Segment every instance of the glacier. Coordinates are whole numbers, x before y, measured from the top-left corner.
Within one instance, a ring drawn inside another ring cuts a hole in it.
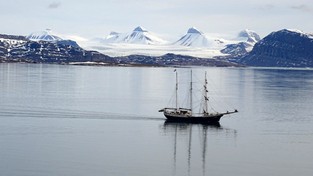
[[[258,34],[253,31],[247,29],[239,32],[237,36],[225,38],[205,33],[199,30],[195,27],[190,27],[187,31],[187,33],[174,42],[172,42],[162,39],[155,34],[140,26],[138,26],[130,32],[126,33],[112,32],[104,38],[96,38],[79,44],[83,47],[90,50],[95,50],[104,54],[111,56],[143,55],[152,56],[160,56],[169,53],[199,57],[204,57],[211,58],[217,56],[224,56],[251,51],[253,46],[260,38]]]

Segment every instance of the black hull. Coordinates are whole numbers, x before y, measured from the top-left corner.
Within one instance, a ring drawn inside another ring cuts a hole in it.
[[[167,119],[166,119],[164,123],[165,128],[167,126],[176,127],[177,125],[181,126],[196,125],[201,125],[206,126],[211,128],[222,129],[222,127],[219,122],[205,123],[188,122],[179,122],[171,121]]]
[[[167,114],[164,114],[164,115],[167,119],[168,122],[175,122],[190,123],[194,123],[211,124],[218,124],[220,119],[223,115],[224,114],[219,114],[214,116],[206,117],[183,117],[175,116]]]

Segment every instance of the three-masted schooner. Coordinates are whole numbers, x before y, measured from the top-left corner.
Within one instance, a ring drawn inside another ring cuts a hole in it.
[[[175,95],[176,103],[176,107],[172,108],[168,107],[159,110],[159,112],[163,112],[168,121],[182,122],[193,123],[218,123],[220,119],[223,115],[233,114],[239,112],[235,109],[234,111],[229,111],[222,113],[216,112],[210,113],[208,110],[208,103],[209,99],[207,93],[208,93],[207,86],[208,83],[206,73],[205,71],[205,78],[203,88],[204,88],[203,101],[204,105],[201,113],[193,113],[193,102],[192,100],[193,94],[192,70],[191,69],[190,88],[190,107],[188,108],[182,108],[178,106],[178,74],[176,70],[175,69],[176,75],[176,86]]]

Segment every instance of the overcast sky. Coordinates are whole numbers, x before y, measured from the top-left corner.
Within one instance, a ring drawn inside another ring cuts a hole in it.
[[[0,14],[1,25],[0,29],[0,33],[26,35],[32,32],[44,30],[48,28],[59,34],[76,36],[80,36],[85,38],[104,37],[111,31],[124,32],[129,32],[139,25],[165,38],[174,38],[179,37],[186,32],[188,28],[194,26],[206,33],[211,33],[234,34],[243,29],[250,29],[255,31],[263,37],[273,31],[276,31],[284,28],[297,29],[307,32],[313,32],[313,4],[312,0],[55,0],[0,0],[1,7]]]

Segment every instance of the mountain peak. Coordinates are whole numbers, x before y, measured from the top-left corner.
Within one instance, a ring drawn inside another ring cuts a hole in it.
[[[133,31],[140,32],[146,32],[148,31],[144,28],[140,26],[136,27]]]
[[[300,30],[296,29],[283,29],[276,32],[274,32],[271,34],[278,33],[291,34],[295,35],[299,35],[299,36],[308,38],[313,39],[313,34],[309,33],[306,33]]]
[[[203,33],[194,27],[192,27],[188,29],[187,33],[192,34],[203,34]]]
[[[26,37],[27,39],[35,41],[59,41],[63,39],[59,37],[51,34],[51,30],[49,29],[48,29],[44,31],[34,32],[27,36]]]
[[[192,47],[208,47],[212,45],[213,43],[213,41],[209,39],[200,31],[194,27],[190,27],[192,28],[189,28],[187,34],[186,34],[173,44],[178,45]]]
[[[239,32],[238,37],[243,38],[247,38],[247,42],[254,43],[255,43],[261,40],[260,36],[254,31],[248,29],[244,29],[246,30],[241,30],[243,31]]]

